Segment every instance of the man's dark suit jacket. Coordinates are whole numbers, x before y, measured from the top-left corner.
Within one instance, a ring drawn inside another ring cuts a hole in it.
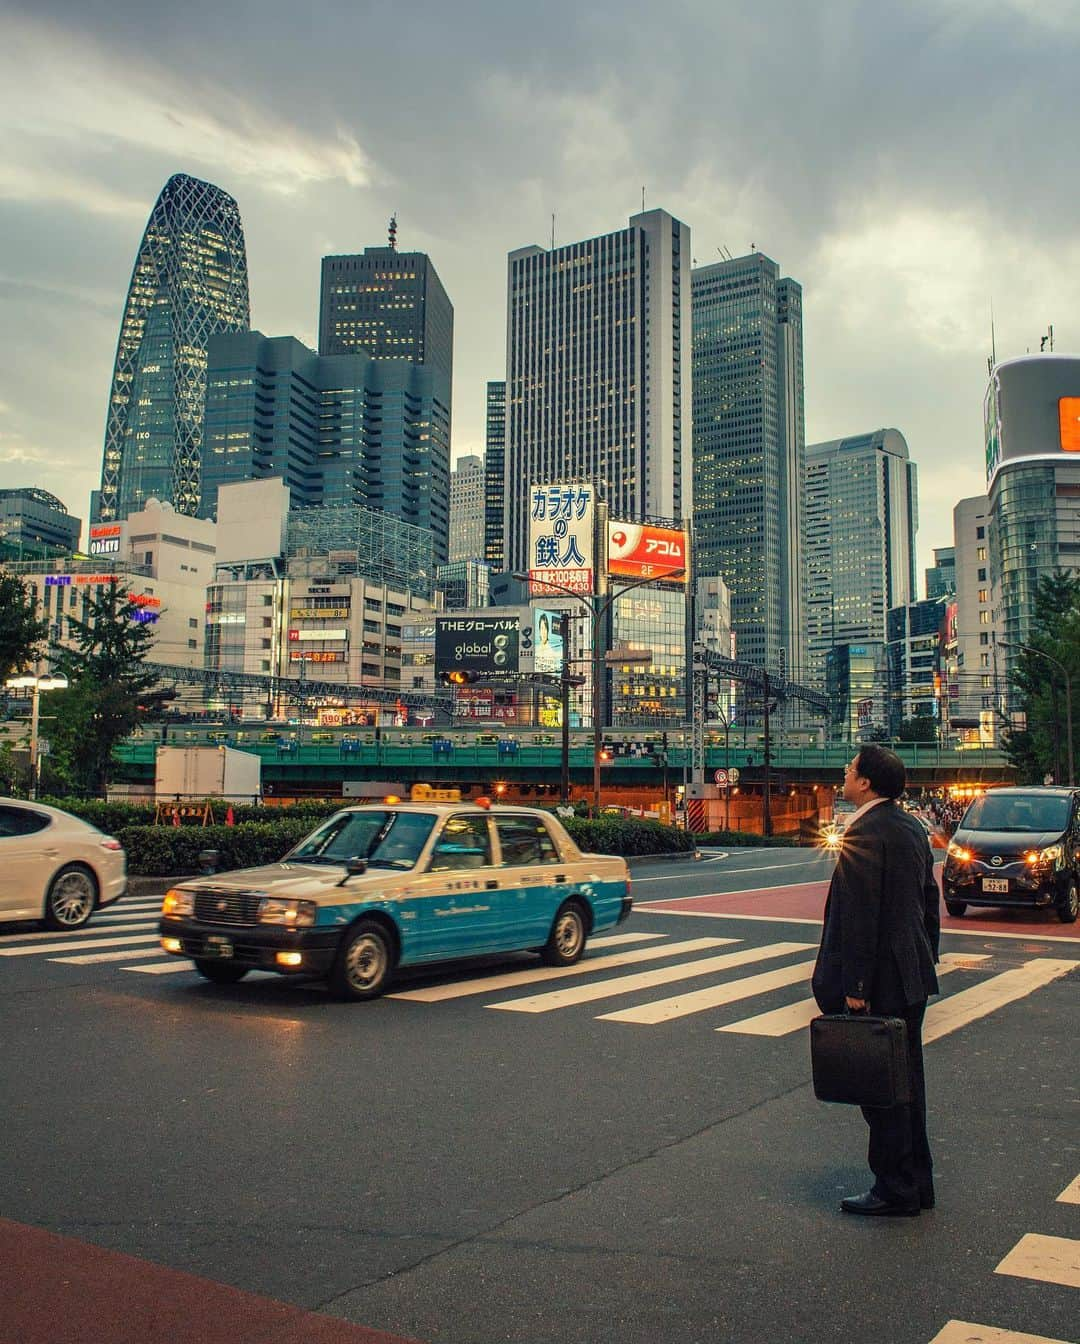
[[[814,995],[823,1012],[843,1012],[845,997],[868,1000],[872,1011],[896,1012],[939,991],[935,972],[940,930],[939,895],[928,838],[922,825],[894,802],[886,800],[876,804],[847,827],[826,903],[822,938],[812,981]]]

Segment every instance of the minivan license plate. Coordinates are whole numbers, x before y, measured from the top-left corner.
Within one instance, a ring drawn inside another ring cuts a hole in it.
[[[982,878],[982,889],[984,893],[1007,894],[1009,890],[1009,880],[1006,878]]]
[[[233,954],[233,945],[229,940],[221,936],[211,935],[206,938],[206,952],[222,958],[231,958]]]

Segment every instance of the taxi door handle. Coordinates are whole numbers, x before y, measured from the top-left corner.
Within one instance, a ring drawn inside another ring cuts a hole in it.
[[[498,889],[499,885],[498,880],[493,879],[485,881],[485,888],[489,890]]]
[[[564,874],[557,874],[554,879],[555,883],[560,884],[565,883],[567,879]]]

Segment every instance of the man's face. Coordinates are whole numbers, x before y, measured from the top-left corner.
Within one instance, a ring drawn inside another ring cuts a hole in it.
[[[842,794],[845,800],[860,805],[865,800],[866,780],[858,774],[858,754],[845,766]]]

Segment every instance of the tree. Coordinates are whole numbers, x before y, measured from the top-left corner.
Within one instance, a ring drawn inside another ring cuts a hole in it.
[[[47,633],[48,621],[36,617],[36,601],[33,589],[14,574],[0,571],[0,680],[16,674],[38,660]]]
[[[1041,782],[1047,774],[1064,782],[1068,755],[1066,740],[1066,702],[1063,673],[1046,658],[1025,650],[1017,653],[1009,680],[1019,694],[1020,706],[1026,716],[1026,730],[1013,729],[1004,738],[1005,751],[1024,782]],[[1073,691],[1080,690],[1080,576],[1060,570],[1040,578],[1036,591],[1032,625],[1026,643],[1064,665]],[[1079,697],[1073,711],[1075,720],[1080,704]],[[1074,737],[1080,724],[1074,721]]]
[[[938,737],[937,730],[937,721],[931,715],[917,715],[902,720],[899,726],[897,737],[900,742],[936,742]]]
[[[69,677],[69,690],[49,693],[42,697],[42,716],[54,719],[48,734],[52,749],[50,772],[68,786],[96,795],[105,792],[113,750],[143,720],[156,697],[152,690],[157,678],[143,666],[153,640],[153,631],[143,619],[144,611],[115,580],[89,596],[85,620],[70,619],[73,647],[61,650],[55,659],[57,670]]]

